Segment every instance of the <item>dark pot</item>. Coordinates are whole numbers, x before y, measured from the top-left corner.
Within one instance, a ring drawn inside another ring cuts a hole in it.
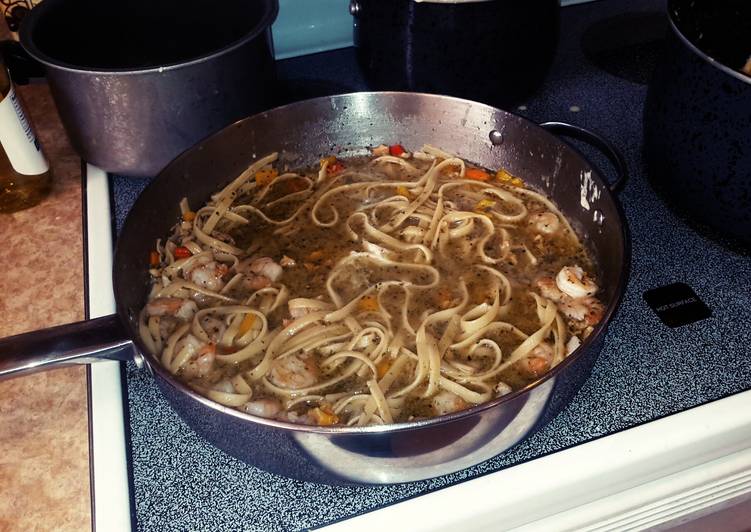
[[[47,77],[64,126],[76,151],[87,161],[109,172],[137,176],[154,176],[171,160],[198,141],[239,119],[270,106],[274,85],[274,63],[270,27],[278,12],[278,0],[230,0],[211,10],[213,20],[207,20],[207,3],[194,0],[103,2],[93,0],[47,0],[35,8],[24,20],[21,30],[21,41],[27,52],[46,66]]]
[[[671,0],[668,4],[669,28],[665,52],[649,87],[644,116],[645,153],[651,179],[659,191],[692,220],[710,226],[726,235],[751,244],[751,78],[738,71],[743,65],[751,50],[751,4],[745,1],[717,2],[710,0]]]
[[[366,79],[372,88],[380,90],[404,90],[447,94],[475,100],[506,108],[526,98],[540,86],[551,64],[558,39],[559,13],[559,0],[488,0],[459,3],[439,3],[410,0],[351,0],[350,9],[354,16],[354,40],[359,60]]]

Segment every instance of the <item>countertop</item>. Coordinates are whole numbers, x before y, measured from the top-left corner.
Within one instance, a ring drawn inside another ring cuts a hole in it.
[[[87,386],[86,367],[75,366],[0,382],[0,531],[23,530],[86,530],[91,528]],[[7,336],[84,319],[84,278],[83,265],[81,161],[72,148],[63,129],[46,83],[18,88],[52,169],[55,183],[51,194],[37,206],[14,214],[0,214],[0,273],[0,337]]]

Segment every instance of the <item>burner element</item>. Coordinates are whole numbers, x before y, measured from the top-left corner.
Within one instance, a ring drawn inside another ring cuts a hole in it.
[[[644,298],[650,307],[665,325],[674,328],[696,322],[710,317],[713,313],[699,298],[691,287],[684,283],[680,282],[645,291]]]
[[[641,12],[624,14],[598,21],[587,29],[582,36],[581,45],[586,56],[594,65],[615,76],[637,83],[645,85],[649,80],[663,46],[665,32],[667,27],[665,15],[657,12]]]

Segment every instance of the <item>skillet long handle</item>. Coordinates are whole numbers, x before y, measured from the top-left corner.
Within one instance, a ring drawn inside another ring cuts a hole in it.
[[[87,364],[101,359],[130,360],[133,356],[133,344],[117,315],[109,315],[94,319],[22,334],[0,339],[0,380],[74,364]]]

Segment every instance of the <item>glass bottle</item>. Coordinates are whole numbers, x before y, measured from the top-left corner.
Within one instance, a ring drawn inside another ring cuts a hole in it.
[[[5,65],[0,57],[0,213],[11,213],[30,207],[38,203],[49,193],[51,186],[51,175],[48,163],[41,150],[31,125],[24,112]]]

